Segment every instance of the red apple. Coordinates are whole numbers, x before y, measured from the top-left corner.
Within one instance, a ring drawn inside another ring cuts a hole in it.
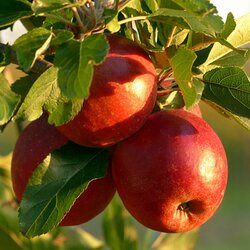
[[[113,36],[107,36],[110,47],[110,51],[104,63],[95,67],[90,93],[89,97],[84,102],[82,110],[73,120],[68,123],[58,127],[59,131],[72,141],[83,146],[96,147],[105,147],[113,145],[131,135],[142,126],[152,111],[155,103],[157,93],[156,76],[155,68],[147,54],[144,50],[135,43],[126,38],[112,35]]]
[[[24,130],[18,139],[14,149],[12,160],[11,169],[12,180],[14,193],[20,202],[24,191],[29,179],[36,168],[44,159],[48,154],[66,144],[68,140],[53,126],[48,124],[46,115],[44,115],[37,120],[29,124]],[[62,226],[74,225],[81,224],[91,219],[104,210],[111,200],[115,192],[115,186],[109,169],[106,177],[91,181],[86,190],[81,194],[60,224]]]
[[[125,206],[132,215],[141,223],[147,227],[159,231],[173,233],[188,231],[205,223],[215,212],[219,206],[223,198],[226,187],[228,171],[227,168],[227,158],[222,143],[212,128],[201,118],[189,112],[182,110],[166,110],[152,114],[142,128],[132,136],[117,145],[113,153],[112,166],[112,171],[117,190]]]
[[[186,106],[185,106],[180,109],[186,110],[184,111],[190,112],[196,115],[197,115],[197,116],[202,118],[202,113],[200,108],[198,104],[197,104],[193,106],[191,110],[187,110]]]

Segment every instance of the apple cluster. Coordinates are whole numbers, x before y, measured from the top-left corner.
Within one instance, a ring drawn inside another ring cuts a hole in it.
[[[40,118],[30,123],[21,134],[17,141],[13,154],[11,171],[14,191],[17,199],[21,200],[26,186],[31,175],[36,168],[52,151],[61,147],[70,141],[85,147],[101,147],[110,148],[111,154],[106,176],[100,179],[93,180],[79,197],[61,222],[61,226],[81,224],[93,218],[107,207],[117,190],[124,205],[134,218],[147,227],[157,231],[174,233],[188,231],[203,224],[215,213],[223,198],[227,182],[227,159],[222,143],[212,128],[199,115],[180,109],[153,112],[157,96],[157,77],[155,68],[146,52],[135,43],[123,37],[113,36],[108,36],[110,51],[105,61],[95,69],[89,97],[85,100],[81,111],[72,121],[58,127],[48,124],[47,114],[43,114]]]

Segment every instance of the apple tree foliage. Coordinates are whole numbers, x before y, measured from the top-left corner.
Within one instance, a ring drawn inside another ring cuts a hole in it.
[[[250,20],[250,13],[236,20],[230,12],[224,22],[218,14],[216,7],[207,0],[124,0],[118,1],[98,0],[94,1],[84,0],[10,0],[0,2],[0,29],[3,30],[13,26],[16,21],[21,21],[28,32],[17,38],[13,45],[0,44],[0,127],[2,132],[10,122],[20,123],[35,120],[41,116],[44,110],[49,112],[49,122],[58,126],[71,120],[80,110],[84,101],[88,96],[95,65],[102,64],[109,50],[109,46],[105,37],[106,33],[115,33],[133,40],[142,46],[149,54],[157,70],[158,76],[158,91],[165,94],[158,97],[156,108],[163,109],[179,107],[183,105],[190,109],[202,100],[230,119],[234,119],[250,132],[250,81],[243,68],[249,58],[250,31],[248,27]],[[1,221],[5,218],[14,222],[4,221],[0,223],[0,238],[15,249],[37,245],[50,246],[50,249],[61,249],[60,242],[55,243],[57,238],[70,238],[70,241],[64,240],[65,249],[71,249],[76,242],[82,245],[82,249],[105,249],[106,245],[113,249],[138,249],[138,234],[131,219],[117,200],[115,199],[105,213],[103,219],[104,241],[99,240],[81,229],[64,229],[56,227],[79,195],[86,187],[90,180],[104,176],[107,160],[107,151],[103,149],[90,149],[71,144],[53,152],[50,156],[50,161],[45,160],[34,173],[25,192],[32,198],[27,200],[25,194],[18,211],[19,225],[15,221],[17,210],[0,207]],[[142,245],[146,249],[153,245],[153,249],[164,249],[165,245],[177,250],[188,244],[192,247],[196,238],[196,232],[183,233],[178,238],[174,235],[161,237],[155,231],[146,235]],[[1,158],[0,167],[1,203],[7,204],[11,196],[8,167],[9,159]],[[10,85],[2,72],[11,63],[15,63],[26,75]],[[72,165],[71,172],[62,167],[56,177],[51,174],[58,166],[58,161],[62,165]],[[50,232],[46,238],[42,236],[36,241],[28,240],[18,232],[29,238]],[[63,197],[63,203],[53,207],[55,200]],[[104,163],[93,171],[88,171],[92,165],[98,166],[97,162]],[[39,202],[45,191],[48,199]],[[13,232],[20,240],[16,241]],[[54,181],[55,186],[48,185]],[[84,174],[84,178],[76,178]]]

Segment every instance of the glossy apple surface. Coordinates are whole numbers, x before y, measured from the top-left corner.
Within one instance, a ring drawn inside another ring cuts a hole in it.
[[[132,136],[117,145],[113,153],[112,168],[113,177],[119,194],[125,206],[132,215],[141,223],[145,226],[152,229],[163,232],[175,233],[188,231],[201,225],[207,221],[215,212],[219,206],[223,198],[226,187],[228,171],[227,168],[227,158],[222,143],[211,127],[201,118],[189,112],[181,110],[170,110],[157,112],[151,115],[142,128]]]
[[[54,150],[59,148],[66,144],[68,140],[53,126],[49,125],[47,121],[47,116],[43,115],[42,117],[28,125],[24,130],[18,139],[14,149],[11,167],[11,173],[14,193],[20,202],[24,191],[30,177],[36,168],[44,159],[44,158]],[[60,224],[61,226],[65,226],[81,224],[91,219],[104,210],[111,200],[115,192],[115,186],[109,170],[106,177],[94,180],[89,184],[87,188],[76,201],[70,210],[66,215]]]
[[[59,131],[75,143],[85,146],[94,147],[105,147],[113,145],[134,133],[142,126],[152,111],[155,103],[157,90],[155,69],[148,56],[144,50],[135,43],[123,37],[115,36],[107,36],[110,46],[110,51],[104,63],[95,67],[93,79],[88,99],[84,102],[82,110],[73,120],[68,123],[58,127]]]

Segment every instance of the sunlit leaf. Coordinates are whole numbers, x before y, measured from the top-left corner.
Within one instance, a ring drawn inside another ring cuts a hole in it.
[[[174,56],[170,58],[170,64],[173,70],[174,76],[174,77],[180,88],[187,108],[190,108],[198,102],[199,102],[203,88],[203,84],[199,81],[198,80],[193,78],[192,71],[193,64],[196,58],[196,57],[195,53],[190,50],[184,49],[185,48],[181,48],[177,50],[177,51],[174,55]]]
[[[3,125],[7,123],[12,117],[20,101],[20,96],[19,96],[13,92],[11,90],[10,86],[8,82],[3,75],[4,74],[0,74],[0,125]]]
[[[233,67],[226,68],[217,68],[212,70],[208,72],[204,75],[205,87],[203,93],[203,98],[207,99],[214,102],[219,105],[236,115],[245,117],[250,119],[250,82],[245,72],[239,68]]]
[[[211,63],[213,65],[215,65],[223,67],[243,67],[248,61],[250,57],[250,49],[247,49],[245,54],[241,54],[235,51],[232,51],[228,53],[220,58],[216,60]]]
[[[46,233],[58,225],[58,224],[69,210],[79,195],[84,191],[91,180],[105,176],[106,172],[108,155],[106,149],[86,148],[70,143],[51,153],[51,157],[46,159],[34,172],[24,193],[20,206],[19,212],[20,224],[20,228],[23,234],[28,237],[34,237]]]
[[[152,21],[156,21],[166,23],[171,23],[185,29],[189,29],[198,32],[213,36],[215,35],[215,31],[217,31],[218,27],[217,28],[218,24],[222,29],[223,22],[222,24],[221,20],[213,21],[216,23],[211,23],[207,20],[203,20],[194,14],[190,12],[182,10],[169,9],[165,8],[160,8],[155,12],[147,17]]]
[[[34,83],[30,89],[17,113],[15,118],[17,119],[33,121],[41,116],[43,112],[43,108],[50,112],[49,122],[58,125],[60,125],[70,120],[80,111],[82,106],[83,100],[79,99],[76,99],[72,101],[61,95],[61,91],[58,85],[58,68],[51,67],[40,76]]]
[[[234,17],[232,13],[229,13],[227,16],[227,18],[223,29],[221,33],[220,32],[220,36],[226,39],[234,30],[236,26],[236,21],[235,23]]]
[[[52,38],[52,34],[49,30],[42,28],[37,28],[23,35],[16,40],[13,46],[13,47],[16,52],[18,61],[21,67],[26,71],[28,71],[33,65],[35,61],[41,54],[47,50],[50,44]]]
[[[184,9],[197,13],[202,14],[213,13],[217,13],[217,10],[215,6],[208,0],[198,0],[200,1],[194,0],[171,0],[180,6]]]
[[[234,30],[227,38],[227,42],[231,44],[233,46],[237,48],[238,48],[250,42],[250,32],[249,25],[248,25],[250,21],[250,14],[247,14],[243,16],[236,20],[236,26]],[[215,44],[212,49],[206,62],[205,65],[208,65],[212,63],[228,53],[231,52],[231,48],[224,46],[223,45],[219,43],[215,43]]]
[[[85,98],[88,96],[91,83],[94,71],[94,65],[97,65],[103,62],[108,52],[108,42],[103,34],[96,34],[88,37],[81,42],[73,40],[61,46],[57,51],[54,62],[55,66],[59,68],[58,75],[58,83],[63,95],[70,99],[81,98]]]

